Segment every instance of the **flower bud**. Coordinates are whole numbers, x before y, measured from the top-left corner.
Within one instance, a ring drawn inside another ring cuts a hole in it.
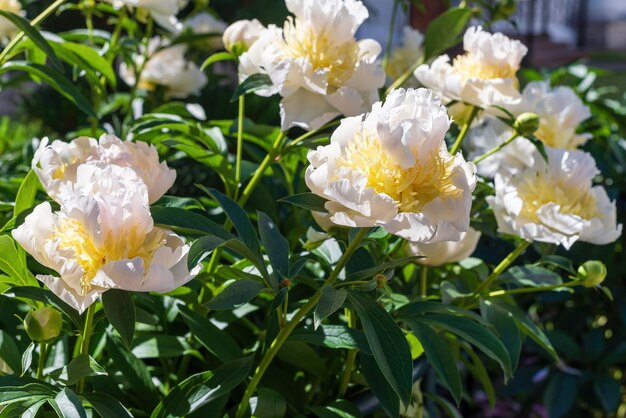
[[[590,260],[582,264],[578,269],[578,273],[577,278],[582,281],[582,286],[589,288],[597,286],[601,284],[604,280],[606,276],[607,272],[606,266],[600,261],[596,260]]]
[[[525,112],[518,116],[513,125],[513,127],[519,135],[524,136],[528,136],[534,134],[538,130],[540,122],[539,116],[535,113]]]
[[[57,310],[49,307],[43,307],[29,311],[24,321],[24,326],[27,333],[34,342],[45,343],[52,341],[59,336],[62,328],[63,322],[61,315]]]
[[[242,20],[235,22],[226,28],[223,35],[223,43],[226,50],[232,53],[240,54],[246,51],[259,37],[261,33],[265,28],[256,18],[252,20]]]
[[[505,20],[510,18],[515,12],[517,7],[515,0],[500,0],[496,7],[496,11],[493,18],[495,20]]]
[[[388,280],[387,277],[382,274],[377,274],[375,277],[376,282],[377,284],[377,288],[384,288],[387,284]]]

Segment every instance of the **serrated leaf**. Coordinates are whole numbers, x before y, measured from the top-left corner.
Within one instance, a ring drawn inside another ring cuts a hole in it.
[[[323,320],[335,312],[342,307],[347,296],[347,291],[343,289],[336,289],[332,286],[324,286],[321,290],[321,296],[314,312],[314,328],[317,329]]]
[[[266,288],[264,284],[248,279],[242,279],[232,283],[210,301],[204,305],[209,309],[219,310],[224,309],[232,309],[247,303],[259,294],[263,290]]]
[[[348,297],[356,312],[361,322],[370,348],[378,366],[389,383],[404,404],[408,404],[411,396],[412,380],[412,362],[410,348],[402,332],[389,313],[374,301],[358,292],[354,291],[348,291]]]
[[[107,318],[111,324],[118,332],[127,348],[130,348],[133,340],[135,329],[135,306],[130,292],[117,289],[110,289],[102,294],[102,301],[105,313]]]

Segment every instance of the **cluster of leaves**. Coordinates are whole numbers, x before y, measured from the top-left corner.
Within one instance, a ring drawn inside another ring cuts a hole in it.
[[[56,33],[54,37],[31,26],[26,20],[8,15],[27,35],[2,60],[0,72],[12,74],[3,86],[22,86],[26,76],[44,86],[33,97],[62,97],[70,110],[62,118],[45,116],[51,105],[28,99],[19,117],[42,115],[40,120],[3,119],[0,124],[0,410],[1,416],[34,416],[54,413],[62,417],[175,417],[219,417],[235,413],[259,366],[280,340],[281,345],[244,412],[260,417],[300,416],[337,417],[420,415],[425,409],[430,416],[485,416],[489,409],[528,417],[546,407],[551,418],[611,414],[621,407],[626,356],[626,303],[620,272],[625,270],[621,256],[623,241],[600,248],[578,244],[566,255],[547,245],[536,245],[501,277],[496,295],[473,294],[515,244],[495,236],[494,221],[484,201],[492,186],[481,182],[475,195],[473,225],[485,235],[473,259],[429,270],[426,291],[419,278],[423,270],[403,254],[403,241],[378,229],[333,231],[333,240],[306,239],[313,222],[310,211],[324,211],[323,201],[309,193],[302,179],[307,150],[328,141],[330,130],[303,134],[292,129],[284,138],[275,126],[276,100],[246,97],[240,182],[245,184],[261,172],[259,185],[246,195],[239,192],[235,174],[238,123],[230,98],[254,90],[254,81],[238,87],[223,84],[215,66],[208,66],[211,81],[199,100],[209,119],[187,103],[159,100],[157,93],[143,97],[146,113],[134,120],[130,106],[140,93],[120,85],[115,70],[115,60],[130,58],[146,28],[106,4],[82,5],[108,18],[103,21],[135,35],[115,41],[110,31],[75,29]],[[165,295],[107,291],[92,320],[79,314],[38,283],[34,275],[51,273],[19,248],[8,234],[44,196],[30,167],[36,137],[57,134],[69,140],[80,134],[98,135],[106,125],[120,135],[154,144],[179,175],[174,189],[151,209],[156,223],[174,229],[193,242],[188,264],[205,263],[201,274],[189,284]],[[613,88],[607,72],[576,65],[545,74],[526,69],[524,80],[550,77],[554,84],[574,85],[595,114],[584,128],[595,136],[588,144],[605,176],[599,179],[618,201],[619,219],[625,219],[623,170],[626,165],[626,108],[622,88]],[[425,53],[428,59],[457,44],[473,11],[455,7],[433,22],[426,34]],[[22,319],[30,309],[52,306],[63,314],[63,331],[53,342],[36,344],[25,333]],[[610,271],[606,293],[558,286],[576,274],[577,264],[591,258],[603,260]],[[210,4],[224,16],[239,17],[251,11],[232,2],[216,1]],[[257,7],[267,21],[281,21],[286,11],[281,7]],[[556,288],[554,292],[510,295],[507,290]],[[93,337],[89,354],[79,354],[86,328]],[[310,316],[298,317],[309,306]]]

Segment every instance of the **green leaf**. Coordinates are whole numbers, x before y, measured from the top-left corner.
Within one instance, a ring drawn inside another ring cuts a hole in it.
[[[282,198],[277,201],[284,202],[307,210],[326,213],[327,211],[324,205],[327,201],[327,200],[315,194],[311,193],[301,193]]]
[[[440,302],[432,301],[420,301],[416,302],[413,302],[403,306],[397,311],[398,315],[403,318],[406,317],[416,316],[435,313],[440,314],[464,316],[472,319],[486,326],[489,326],[489,322],[485,320],[474,312],[469,310],[452,305],[448,305]]]
[[[117,289],[110,289],[102,294],[102,302],[107,319],[120,335],[126,347],[130,349],[134,335],[135,327],[135,306],[132,298],[130,292]]]
[[[556,372],[550,380],[544,394],[544,403],[548,411],[548,416],[551,418],[559,418],[567,416],[567,414],[571,409],[578,395],[578,387],[577,378],[572,375],[559,372]]]
[[[244,209],[231,199],[217,190],[215,189],[209,189],[210,194],[217,200],[232,223],[241,239],[252,252],[260,258],[262,258],[261,253],[259,240],[255,230]]]
[[[422,321],[429,324],[438,326],[466,340],[477,347],[487,355],[498,362],[507,378],[512,376],[511,360],[505,347],[498,337],[489,329],[465,317],[441,315],[442,314],[433,314],[422,317]]]
[[[63,59],[71,64],[76,65],[80,68],[87,71],[104,76],[111,86],[115,89],[117,82],[116,75],[111,63],[90,46],[72,42],[66,41],[59,43],[55,42],[51,45]]]
[[[275,271],[283,278],[289,274],[289,244],[286,238],[281,234],[276,225],[264,212],[258,212],[258,216],[259,232],[262,243],[265,249],[271,264]]]
[[[224,309],[231,309],[246,304],[266,288],[265,285],[253,280],[247,279],[242,279],[232,283],[210,301],[204,305],[209,309],[219,310]]]
[[[496,301],[494,297],[487,302],[492,303],[494,308],[509,314],[514,320],[518,328],[526,335],[532,339],[550,355],[555,362],[559,361],[559,357],[551,343],[543,331],[531,321],[525,313],[515,306],[505,303]]]
[[[22,182],[18,191],[16,198],[14,212],[14,217],[15,217],[24,211],[32,207],[35,200],[35,196],[40,183],[39,179],[32,169],[25,177]]]
[[[60,418],[87,418],[86,412],[82,405],[80,400],[74,392],[68,388],[64,388],[57,394],[55,398],[48,401]]]
[[[515,371],[519,361],[522,345],[522,340],[520,332],[511,314],[501,309],[498,309],[489,301],[482,300],[480,305],[481,313],[485,318],[496,330],[499,334],[501,339],[509,354],[511,361],[512,370]]]
[[[231,103],[236,101],[239,97],[258,90],[273,86],[270,78],[267,74],[259,73],[248,77],[242,82],[238,85],[230,101]]]
[[[80,396],[86,399],[95,411],[103,418],[133,418],[133,416],[120,401],[105,393],[87,393]]]
[[[21,365],[21,356],[16,344],[13,338],[9,334],[2,330],[0,330],[0,357],[8,366],[12,370],[13,374],[18,374],[22,370]]]
[[[36,28],[31,25],[29,21],[17,15],[0,9],[0,15],[11,21],[16,26],[42,51],[46,54],[52,63],[57,69],[62,71],[63,66],[50,45]]]
[[[456,365],[456,361],[453,356],[450,348],[446,342],[436,333],[432,327],[416,320],[406,320],[412,331],[422,344],[426,356],[444,385],[449,389],[458,405],[461,399],[461,381],[459,372]]]
[[[463,418],[463,417],[456,407],[449,402],[444,398],[436,394],[428,393],[423,393],[425,398],[433,400],[439,407],[439,408],[443,410],[449,418]]]
[[[219,397],[227,394],[245,380],[251,369],[253,362],[253,356],[231,361],[219,367],[213,372],[205,372],[193,375],[174,387],[153,411],[150,418],[179,417],[190,414],[209,402]]]
[[[425,35],[424,46],[424,54],[426,60],[436,56],[460,42],[460,36],[472,15],[472,10],[468,8],[451,8],[436,18],[429,24]]]
[[[75,85],[66,78],[63,74],[52,68],[37,64],[23,61],[11,61],[4,64],[0,68],[0,74],[12,71],[24,71],[33,77],[38,78],[44,81],[77,106],[83,112],[88,116],[97,117],[96,113],[90,103]]]
[[[121,372],[128,382],[130,390],[136,393],[140,402],[144,409],[149,410],[153,408],[159,401],[159,395],[157,389],[152,382],[152,378],[145,364],[129,351],[125,349],[120,348],[120,342],[115,338],[109,336],[106,340],[107,351],[115,368]]]
[[[14,280],[14,283],[19,285],[36,284],[36,280],[28,270],[21,257],[13,239],[10,235],[0,235],[0,270],[7,274],[10,278]]]
[[[321,325],[315,330],[304,328],[296,329],[290,336],[288,340],[305,342],[310,344],[322,346],[334,349],[357,349],[368,355],[373,355],[366,340],[364,333],[360,330],[340,325]]]
[[[206,235],[195,240],[190,247],[188,255],[187,264],[189,269],[193,268],[203,260],[217,248],[225,244],[226,241],[222,238],[212,235]]]
[[[373,300],[355,291],[348,291],[348,297],[350,302],[354,307],[363,327],[366,337],[374,358],[384,376],[404,404],[408,404],[411,396],[412,380],[412,361],[410,348],[402,332],[389,313]]]
[[[619,404],[621,393],[620,394],[621,388],[620,383],[607,374],[602,374],[593,376],[593,386],[596,397],[600,400],[603,408],[607,414],[611,414],[617,410]]]
[[[207,68],[214,63],[222,61],[235,61],[235,58],[231,53],[223,51],[221,52],[215,53],[210,56],[205,60],[201,66],[201,71],[203,71]]]
[[[285,416],[287,405],[285,400],[281,394],[271,389],[265,388],[259,388],[256,397],[250,400],[252,413],[253,416],[267,418],[281,418]]]
[[[135,340],[134,346],[131,353],[139,359],[164,358],[170,358],[182,356],[191,350],[191,348],[187,341],[183,337],[172,335],[143,335]]]
[[[18,402],[30,402],[34,403],[55,396],[55,392],[50,387],[37,383],[30,383],[25,385],[17,387],[3,387],[0,391],[0,406],[7,405]]]
[[[107,375],[106,371],[92,358],[86,354],[81,354],[74,358],[73,358],[69,364],[60,368],[50,372],[50,376],[56,380],[61,382],[67,386],[70,386],[76,384],[80,380],[86,377],[93,376],[100,376]]]
[[[390,269],[400,266],[403,266],[418,259],[423,258],[422,256],[409,256],[396,259],[383,263],[375,267],[351,273],[346,280],[361,280],[366,279],[372,277],[381,272]]]
[[[400,418],[400,400],[395,390],[391,387],[378,366],[373,356],[362,354],[359,357],[360,369],[364,376],[370,388],[382,406],[391,418]]]
[[[160,207],[156,206],[151,208],[151,213],[156,225],[163,225],[183,233],[203,236],[208,234],[217,236],[226,240],[234,238],[234,236],[228,232],[220,225],[206,217],[194,212],[174,207]]]
[[[229,334],[215,326],[209,319],[197,314],[191,310],[184,306],[179,306],[180,312],[184,320],[189,327],[192,335],[210,352],[216,357],[221,360],[228,361],[241,357],[242,350]]]
[[[346,290],[342,289],[336,289],[332,286],[324,286],[321,290],[321,296],[314,313],[314,327],[317,329],[323,320],[335,312],[342,307],[345,301],[347,294]]]
[[[460,356],[460,358],[474,377],[482,384],[484,391],[489,403],[490,408],[495,408],[496,400],[495,390],[490,376],[481,359],[474,351],[468,343],[462,343],[463,347],[470,357],[471,361],[463,356]]]
[[[534,287],[555,285],[563,283],[560,275],[552,271],[542,267],[534,266],[512,266],[506,273],[501,276],[502,281],[511,282],[523,287]]]
[[[32,355],[34,351],[35,347],[35,343],[31,342],[27,348],[24,352],[21,357],[21,376],[25,375],[29,369],[32,363]]]

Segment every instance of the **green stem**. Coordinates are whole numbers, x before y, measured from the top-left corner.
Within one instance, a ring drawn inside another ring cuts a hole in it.
[[[40,343],[39,357],[38,362],[38,366],[36,376],[37,379],[40,380],[43,378],[43,372],[48,355],[49,351],[49,345],[46,343]]]
[[[495,147],[486,153],[478,157],[472,161],[475,165],[479,163],[490,156],[499,151],[509,144],[519,136],[519,134],[515,132],[510,136],[512,137],[509,138],[504,142]]]
[[[239,206],[244,206],[250,197],[252,193],[265,174],[270,165],[275,161],[276,157],[280,152],[280,147],[285,137],[285,133],[281,131],[277,136],[270,150],[255,172],[252,178],[245,188],[238,202]]]
[[[452,146],[450,150],[450,154],[454,155],[460,149],[462,142],[466,135],[473,121],[477,115],[480,110],[480,108],[476,106],[471,106],[472,108],[469,118],[463,126],[457,138]]]
[[[116,55],[114,51],[116,47],[121,34],[123,21],[126,17],[126,9],[122,8],[119,13],[115,27],[112,34],[111,39],[107,53],[111,53],[112,62],[114,60]]]
[[[235,183],[236,185],[234,193],[234,200],[238,199],[239,192],[241,184],[241,164],[242,160],[243,140],[243,127],[244,123],[245,101],[245,95],[241,95],[239,98],[238,116],[237,133],[237,148],[236,153],[235,176]]]
[[[282,346],[301,320],[317,305],[321,295],[321,290],[326,286],[332,286],[347,263],[352,254],[358,249],[361,242],[369,230],[363,227],[358,233],[339,260],[337,264],[325,282],[311,297],[307,303],[298,310],[290,321],[280,331],[265,353],[243,395],[236,412],[235,418],[243,418],[248,408],[249,400],[255,392],[257,387],[270,364],[280,350]]]
[[[488,289],[508,267],[530,246],[531,242],[522,240],[516,248],[504,259],[500,263],[487,278],[487,279],[480,284],[474,291],[471,296],[474,298],[479,296],[483,290]]]
[[[420,286],[420,296],[425,297],[427,296],[428,280],[428,266],[424,265],[421,267]]]
[[[68,0],[57,0],[49,6],[41,13],[30,22],[32,26],[36,26],[43,21],[57,10],[61,5]],[[0,54],[0,64],[4,64],[5,60],[7,56],[25,35],[25,33],[20,31],[9,43]]]
[[[512,294],[517,294],[538,292],[549,291],[560,288],[569,287],[580,286],[581,282],[578,280],[569,282],[539,287],[532,287],[522,288],[503,290],[499,290],[488,293],[486,297],[494,297]]]
[[[338,120],[330,122],[318,129],[310,131],[302,135],[291,141],[286,145],[285,149],[290,149],[294,147],[301,142],[327,129],[338,126],[342,121]]]
[[[410,68],[393,82],[387,89],[385,92],[385,97],[393,90],[400,87],[412,76],[415,71],[420,65],[424,63],[424,57],[423,55],[413,64],[414,65]]]
[[[391,18],[388,30],[387,38],[386,43],[386,47],[384,55],[382,64],[384,72],[386,73],[391,49],[396,18],[399,5],[399,0],[394,0],[394,3],[392,11]]]
[[[338,398],[342,398],[345,396],[353,371],[357,353],[357,350],[353,349],[349,349],[346,356],[346,360],[344,369],[340,383],[338,394]],[[351,328],[356,328],[356,316],[355,312],[346,307],[345,312],[348,319],[348,326]]]
[[[96,307],[95,303],[88,307],[86,314],[85,322],[83,331],[81,335],[82,338],[80,348],[80,355],[89,355],[89,349],[93,328],[93,321],[95,313]],[[83,392],[84,388],[84,378],[80,379],[77,385],[77,393],[79,394]]]

